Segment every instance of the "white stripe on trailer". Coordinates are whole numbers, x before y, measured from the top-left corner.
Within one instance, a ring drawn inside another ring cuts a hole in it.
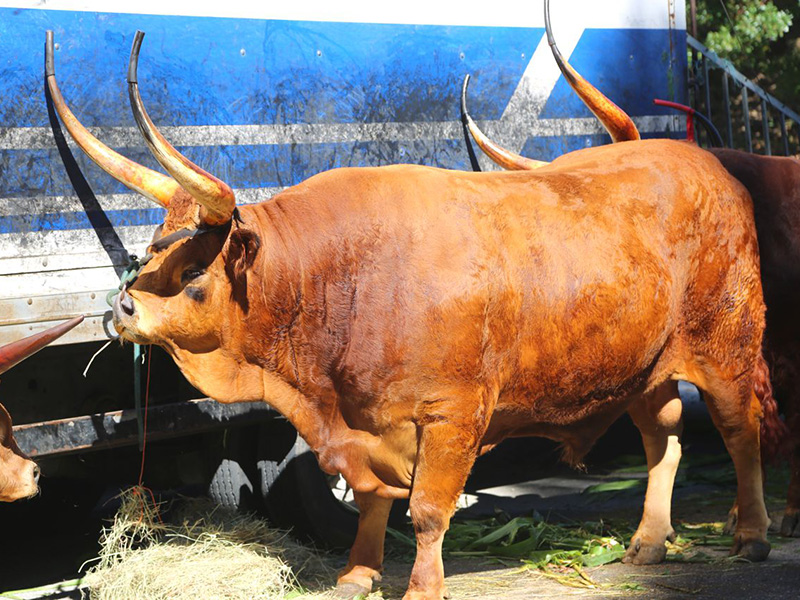
[[[227,0],[223,2],[188,0],[139,0],[135,3],[109,0],[0,0],[0,7],[114,13],[140,14],[275,20],[344,22],[364,23],[504,27],[543,27],[543,1],[521,3],[517,0],[495,0],[491,2],[471,0],[406,0],[402,2],[377,2],[314,0],[304,0],[300,2],[253,2],[249,0]],[[686,27],[685,5],[663,0],[570,0],[570,2],[553,2],[551,6],[553,22],[587,25],[597,28],[669,28],[671,23],[681,29]]]
[[[59,195],[57,196],[31,197],[13,197],[0,199],[0,215],[5,216],[30,215],[53,213],[74,212],[81,212],[85,209],[76,195]],[[102,209],[107,210],[125,210],[148,209],[156,206],[153,202],[134,192],[115,194],[99,194],[95,196]],[[237,205],[243,205],[252,204],[266,200],[286,187],[240,188],[234,189]],[[4,256],[0,251],[0,257]]]
[[[315,124],[266,125],[242,125],[158,127],[169,141],[178,147],[352,143],[364,142],[413,141],[427,139],[461,139],[462,131],[460,121],[443,122]],[[534,115],[526,119],[526,130],[508,133],[516,136],[535,137],[555,137],[567,135],[591,135],[604,132],[603,128],[595,118],[536,119]],[[0,150],[32,150],[53,148],[55,144],[49,127],[12,128],[0,126]],[[96,127],[89,130],[99,139],[112,148],[141,148],[144,144],[137,128],[112,128]],[[664,131],[666,123],[673,123],[673,119],[658,114],[633,118],[640,130],[646,133]],[[513,123],[502,125],[510,114],[530,114],[527,110],[506,110],[501,121],[481,121],[496,128],[513,127]],[[524,93],[535,74],[528,78],[523,78],[512,100],[522,108],[525,104],[516,98]],[[542,94],[543,86],[534,86],[535,98]],[[71,142],[71,147],[78,148]]]

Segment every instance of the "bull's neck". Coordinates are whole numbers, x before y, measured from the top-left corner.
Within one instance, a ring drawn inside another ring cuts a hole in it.
[[[259,391],[261,398],[284,415],[314,448],[315,436],[326,435],[319,425],[331,423],[338,402],[330,379],[344,352],[349,331],[354,290],[352,263],[346,269],[322,248],[310,246],[308,239],[318,241],[325,238],[324,231],[313,231],[316,226],[293,219],[278,203],[269,202],[252,207],[244,217],[261,237],[260,253],[248,276],[248,306],[239,323],[239,339],[243,340],[242,354],[246,362],[238,367],[242,380],[236,385],[249,396]]]

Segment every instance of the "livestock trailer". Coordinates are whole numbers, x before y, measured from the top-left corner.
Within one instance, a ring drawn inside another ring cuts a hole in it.
[[[148,33],[139,68],[139,82],[151,117],[180,152],[233,186],[240,204],[260,202],[316,173],[338,167],[415,163],[454,169],[470,169],[458,109],[463,76],[471,74],[470,111],[486,133],[508,148],[545,161],[577,148],[609,142],[597,121],[571,92],[552,59],[544,34],[542,3],[439,1],[408,0],[400,3],[333,3],[320,0],[259,4],[240,0],[212,3],[166,0],[127,3],[111,0],[0,1],[0,345],[41,330],[67,318],[85,314],[84,323],[2,380],[0,399],[14,416],[20,446],[51,471],[84,482],[113,470],[138,473],[135,450],[142,440],[143,403],[148,402],[148,441],[184,436],[206,463],[204,468],[192,467],[183,450],[157,462],[178,480],[204,481],[219,499],[230,504],[265,503],[276,518],[329,541],[343,543],[356,520],[339,502],[342,482],[323,476],[290,427],[265,405],[218,405],[187,384],[164,353],[153,349],[148,366],[141,349],[115,343],[89,360],[115,336],[107,297],[117,286],[133,255],[142,255],[165,211],[116,182],[84,157],[63,132],[44,88],[44,32],[54,30],[56,71],[62,94],[78,118],[102,141],[135,161],[156,169],[129,112],[125,74],[134,31]],[[629,113],[645,136],[683,136],[683,119],[651,104],[655,97],[686,103],[687,58],[684,4],[673,0],[575,0],[553,4],[552,17],[560,49],[574,66]],[[122,466],[114,448],[129,447],[132,466]]]

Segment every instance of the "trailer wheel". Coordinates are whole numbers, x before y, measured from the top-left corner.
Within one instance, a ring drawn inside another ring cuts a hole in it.
[[[339,478],[331,478],[321,471],[313,454],[305,442],[287,422],[278,432],[273,423],[263,429],[260,436],[257,466],[260,477],[260,490],[267,512],[274,522],[280,526],[290,528],[298,535],[333,548],[349,548],[354,541],[358,520],[358,512],[352,500],[352,493],[348,498]]]
[[[236,511],[257,511],[261,508],[260,497],[255,488],[258,482],[257,473],[253,466],[258,432],[258,428],[250,426],[237,428],[225,429],[221,442],[221,453],[215,461],[216,467],[211,477],[208,489],[208,495],[216,503],[228,509]]]

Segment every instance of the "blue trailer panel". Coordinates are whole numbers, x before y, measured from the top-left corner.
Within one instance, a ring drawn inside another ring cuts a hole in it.
[[[253,8],[238,0],[207,8],[182,0],[137,3],[138,15],[112,2],[56,0],[39,9],[33,2],[0,1],[0,312],[0,344],[77,314],[89,315],[85,323],[60,341],[65,343],[113,338],[105,294],[117,285],[126,252],[141,254],[164,212],[109,177],[72,146],[73,154],[89,188],[69,176],[56,142],[44,92],[44,31],[55,30],[57,76],[63,94],[78,118],[104,142],[136,161],[158,169],[144,146],[129,111],[125,78],[134,31],[147,31],[139,67],[139,82],[150,115],[169,140],[194,161],[233,185],[240,203],[257,202],[320,171],[338,167],[410,162],[460,170],[470,168],[459,121],[459,93],[464,74],[471,73],[470,111],[488,134],[512,149],[545,161],[571,150],[608,141],[601,128],[560,77],[545,40],[541,4],[534,1],[524,12],[505,0],[470,10],[469,3],[447,1],[432,6],[413,0],[400,6],[360,8],[314,0],[295,6]],[[683,5],[657,0],[613,0],[602,4],[583,0],[553,6],[553,21],[560,48],[576,68],[631,114],[644,135],[681,135],[681,120],[651,105],[655,96],[685,103],[685,18]]]

